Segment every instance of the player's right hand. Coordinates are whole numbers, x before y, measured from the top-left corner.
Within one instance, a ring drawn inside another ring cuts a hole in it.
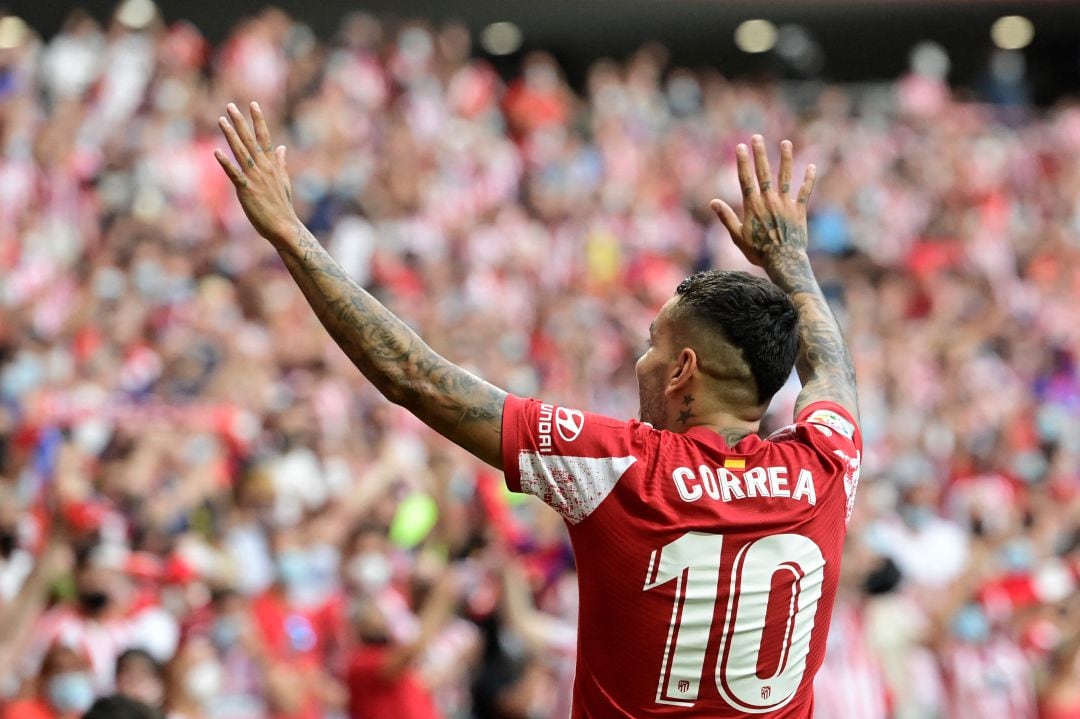
[[[744,198],[743,215],[741,219],[729,205],[718,199],[711,200],[710,206],[728,230],[733,240],[751,263],[768,269],[771,258],[784,252],[806,253],[808,243],[807,220],[807,205],[815,182],[816,168],[812,164],[807,167],[803,184],[795,198],[790,195],[793,159],[791,141],[785,140],[780,144],[781,156],[778,187],[774,186],[762,135],[754,135],[752,139],[754,166],[752,170],[748,148],[743,144],[738,144],[736,152],[738,175]]]
[[[250,106],[251,126],[235,104],[230,103],[227,108],[228,117],[220,116],[218,123],[238,164],[233,164],[222,150],[215,150],[215,157],[234,185],[238,198],[247,217],[259,234],[272,242],[285,241],[296,233],[299,222],[291,201],[291,186],[287,172],[284,146],[273,147],[266,122],[258,103],[252,102]]]

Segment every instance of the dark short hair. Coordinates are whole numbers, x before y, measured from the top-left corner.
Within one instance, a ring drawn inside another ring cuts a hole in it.
[[[120,695],[114,695],[96,700],[89,710],[83,715],[83,719],[162,719],[161,713],[155,709],[139,701]]]
[[[680,283],[676,291],[678,298],[677,311],[721,332],[725,340],[740,350],[756,382],[759,402],[766,402],[784,385],[791,373],[798,351],[798,312],[791,299],[778,287],[769,281],[744,272],[709,270],[692,275]]]
[[[160,678],[164,678],[164,668],[162,664],[154,658],[152,654],[142,648],[134,647],[126,650],[119,655],[116,661],[116,673],[118,674],[129,664],[142,662],[150,666],[154,674]]]

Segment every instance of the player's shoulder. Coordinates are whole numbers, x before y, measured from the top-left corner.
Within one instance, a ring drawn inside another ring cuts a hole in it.
[[[855,418],[839,404],[824,401],[812,403],[800,411],[794,422],[779,428],[766,437],[765,441],[779,446],[787,443],[824,442],[829,445],[838,444],[849,444],[861,445],[860,429]]]
[[[804,408],[796,421],[812,425],[818,428],[826,428],[850,440],[855,440],[859,430],[857,421],[848,410],[841,405],[833,402],[822,401],[813,403]]]

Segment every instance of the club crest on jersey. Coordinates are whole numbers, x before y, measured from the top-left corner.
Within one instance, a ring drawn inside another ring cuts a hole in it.
[[[816,410],[807,418],[807,422],[826,426],[836,431],[849,439],[853,439],[854,433],[854,425],[837,413],[829,410]]]
[[[538,423],[537,428],[539,453],[548,453],[552,452],[553,442],[552,434],[553,428],[564,442],[572,442],[578,438],[583,430],[585,421],[584,414],[578,410],[561,407],[557,408],[550,404],[541,403],[538,414]]]

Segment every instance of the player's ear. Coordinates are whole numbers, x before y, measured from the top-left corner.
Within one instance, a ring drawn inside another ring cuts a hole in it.
[[[681,350],[677,356],[675,364],[669,377],[669,382],[667,388],[667,392],[678,392],[683,390],[693,378],[697,371],[698,367],[696,353],[692,348],[686,347]]]

